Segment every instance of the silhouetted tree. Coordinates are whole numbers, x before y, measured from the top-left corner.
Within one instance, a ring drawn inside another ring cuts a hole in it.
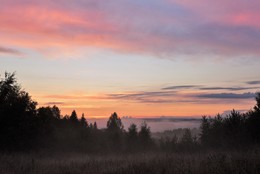
[[[15,74],[5,73],[4,78],[0,78],[0,150],[28,150],[37,147],[56,150],[78,151],[89,152],[107,151],[114,150],[118,151],[127,150],[131,151],[136,150],[148,150],[155,146],[155,142],[151,137],[151,130],[145,122],[141,124],[139,133],[135,124],[131,124],[127,132],[123,129],[123,125],[121,120],[116,113],[111,114],[107,122],[107,129],[99,129],[96,122],[88,124],[88,123],[83,113],[80,119],[77,118],[77,114],[74,109],[70,116],[66,114],[63,118],[57,105],[52,107],[49,106],[36,109],[37,103],[33,101],[27,92],[23,91],[16,81]],[[220,148],[247,147],[251,145],[260,145],[260,93],[256,93],[256,104],[253,109],[243,114],[234,110],[229,114],[225,116],[218,114],[214,117],[202,117],[201,126],[200,142],[203,147]],[[161,138],[159,142],[162,150],[173,151],[179,150],[184,151],[194,151],[198,146],[197,138],[192,136],[190,129],[186,129],[181,139],[178,139],[176,135],[171,138]]]
[[[107,127],[108,131],[122,131],[123,129],[123,125],[120,118],[118,116],[116,112],[114,112],[109,118],[109,120],[107,122]]]
[[[93,129],[96,130],[98,129],[97,124],[98,123],[94,122]]]
[[[78,123],[78,121],[77,114],[75,110],[73,110],[70,117],[69,118],[70,121],[74,124]]]
[[[65,122],[67,122],[69,120],[70,116],[67,114],[63,116],[62,120]]]
[[[107,122],[107,130],[109,138],[110,142],[111,140],[111,145],[110,145],[112,149],[121,149],[122,147],[122,143],[123,129],[123,125],[120,118],[118,117],[117,113],[114,112],[109,118],[109,120]]]
[[[244,142],[245,138],[245,118],[238,112],[234,110],[229,114],[228,114],[226,118],[222,121],[224,121],[225,137],[226,136],[225,140],[229,147],[230,146],[239,146]]]
[[[210,125],[209,119],[205,116],[203,116],[201,121],[201,125],[200,127],[201,129],[200,140],[202,144],[207,146],[208,144],[209,146],[210,133],[209,135]]]
[[[39,123],[40,133],[41,139],[40,143],[41,147],[47,148],[51,146],[52,147],[56,144],[59,138],[60,137],[57,137],[60,132],[58,132],[63,130],[61,126],[62,126],[62,122],[59,108],[58,107],[54,105],[53,107],[48,106],[46,107],[41,107],[38,109],[37,110],[37,116]]]
[[[89,128],[92,130],[94,126],[93,125],[91,122],[89,125]]]
[[[38,109],[37,110],[37,115],[42,121],[46,122],[50,122],[55,120],[59,120],[60,118],[60,111],[58,107],[57,106],[53,106],[53,107],[48,106],[46,107],[41,107]]]
[[[222,115],[218,114],[213,118],[209,117],[210,118],[206,118],[205,115],[202,119],[201,128],[201,136],[200,138],[201,142],[204,146],[208,146],[218,148],[223,147],[221,146],[225,145],[225,140],[224,131],[225,131],[224,127]]]
[[[256,104],[254,107],[254,109],[256,112],[260,112],[260,93],[256,93],[256,97],[255,98],[257,103]]]
[[[246,122],[246,128],[248,136],[253,144],[260,143],[260,112],[256,110],[254,111],[249,111],[246,115],[247,118],[245,122]]]
[[[132,123],[128,129],[128,137],[131,141],[133,141],[131,140],[136,141],[138,136],[137,128],[136,124],[134,124]]]
[[[247,146],[253,144],[260,143],[260,115],[258,110],[259,104],[259,98],[260,94],[257,94],[256,99],[257,103],[253,110],[249,111],[244,114],[242,114],[234,110],[232,110],[230,114],[226,115],[226,117],[223,117],[218,114],[215,118],[210,118],[202,117],[201,130],[202,130],[200,139],[202,144],[207,146],[216,148],[217,147],[225,148],[238,147],[242,147]]]
[[[181,142],[185,144],[187,144],[185,143],[189,144],[193,142],[193,140],[190,129],[185,129],[185,131],[181,139]]]
[[[182,151],[191,151],[195,149],[196,142],[195,142],[193,137],[192,136],[190,129],[185,129],[185,131],[179,143],[179,149]]]
[[[147,122],[143,122],[140,127],[140,130],[138,134],[139,140],[141,144],[143,151],[144,149],[148,149],[150,148],[152,144],[151,133],[150,129],[146,123]]]
[[[249,137],[252,142],[252,143],[257,144],[255,143],[260,143],[260,93],[257,93],[256,96],[256,105],[255,105],[253,110],[248,111],[245,115],[246,119],[246,129]]]
[[[137,149],[138,141],[138,134],[137,127],[136,125],[132,123],[128,129],[127,136],[127,149],[131,151],[135,150]]]
[[[214,148],[221,147],[225,144],[225,128],[223,124],[223,119],[221,115],[219,114],[218,113],[215,117],[215,118],[210,120],[211,122],[211,128],[210,132],[211,136],[209,137],[210,139],[211,146],[212,146],[216,147]]]
[[[79,121],[81,126],[84,128],[87,128],[88,127],[88,123],[85,118],[84,115],[84,114],[83,112],[81,119],[80,117],[80,121]]]
[[[0,84],[0,149],[20,149],[22,150],[30,148],[35,143],[39,130],[37,124],[36,112],[36,108],[37,102],[33,101],[27,92],[23,91],[17,83],[15,76],[15,72],[11,74],[6,72],[4,78],[1,79]]]
[[[164,138],[160,138],[160,140],[159,141],[161,150],[168,151],[177,151],[178,149],[177,150],[178,146],[177,148],[178,143],[178,139],[176,135],[175,134],[172,138],[168,137],[168,136]]]
[[[52,108],[52,113],[54,118],[57,119],[61,119],[61,115],[60,110],[55,104]]]
[[[38,109],[37,110],[37,116],[39,119],[39,121],[41,129],[41,136],[49,136],[53,130],[54,128],[54,120],[57,118],[53,111],[51,107],[47,106],[49,107],[41,107]]]

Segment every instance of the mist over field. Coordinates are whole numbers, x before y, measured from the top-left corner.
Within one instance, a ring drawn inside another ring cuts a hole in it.
[[[132,123],[136,124],[138,128],[140,127],[143,122],[145,122],[149,125],[151,132],[163,132],[163,131],[176,129],[183,128],[187,128],[191,129],[195,128],[199,128],[200,125],[201,117],[154,117],[138,118],[124,117],[121,119],[125,129],[128,129]],[[107,124],[107,118],[91,118],[86,120],[90,122],[88,123],[92,123],[96,122],[99,128],[106,128]]]

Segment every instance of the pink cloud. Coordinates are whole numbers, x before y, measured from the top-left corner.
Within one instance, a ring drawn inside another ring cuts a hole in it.
[[[240,0],[233,1],[227,0],[211,1],[207,0],[199,0],[195,1],[191,0],[167,0],[170,2],[179,4],[195,13],[201,17],[202,21],[203,22],[207,21],[212,22],[218,22],[222,24],[242,26],[260,27],[259,21],[260,17],[260,3],[259,1],[251,0],[248,1]]]
[[[260,3],[252,1],[252,3],[245,2],[241,0],[237,1],[214,1],[200,0],[196,1],[186,0],[176,0],[148,1],[144,0],[136,2],[130,1],[110,1],[106,3],[99,1],[51,1],[11,1],[1,0],[0,15],[0,32],[1,42],[17,47],[21,47],[41,50],[50,47],[57,47],[59,52],[73,46],[86,46],[106,48],[122,52],[133,53],[141,53],[157,55],[170,55],[187,54],[191,55],[202,54],[227,55],[231,56],[244,55],[256,56],[260,54],[259,50],[260,26],[259,22],[260,13],[258,8]]]

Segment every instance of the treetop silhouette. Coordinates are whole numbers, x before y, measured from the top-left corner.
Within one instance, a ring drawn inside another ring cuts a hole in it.
[[[123,129],[123,125],[121,120],[118,116],[116,112],[114,112],[109,118],[109,120],[107,122],[107,129],[110,131],[122,131]]]
[[[133,151],[138,151],[155,150],[162,149],[187,151],[196,150],[198,147],[203,148],[221,148],[246,147],[260,144],[260,93],[256,93],[256,104],[253,109],[245,113],[240,113],[234,110],[229,114],[224,117],[218,114],[213,118],[204,116],[201,121],[201,133],[199,139],[193,137],[190,130],[185,130],[183,136],[178,139],[175,135],[172,139],[168,138],[159,142],[152,138],[149,126],[143,121],[138,132],[136,124],[131,124],[128,130],[124,130],[122,121],[116,112],[112,113],[108,120],[106,129],[99,129],[97,123],[88,123],[84,115],[79,119],[75,110],[73,110],[70,116],[66,115],[62,116],[58,107],[54,105],[53,107],[48,106],[36,108],[37,102],[31,99],[31,96],[20,87],[15,78],[15,73],[5,73],[4,77],[0,81],[0,149],[13,151],[17,150],[42,149],[40,148],[59,150],[64,149],[68,151],[98,152]]]

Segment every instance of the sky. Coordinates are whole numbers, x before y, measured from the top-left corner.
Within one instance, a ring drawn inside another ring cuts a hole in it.
[[[260,91],[260,1],[256,0],[159,0],[72,0],[44,0],[0,0],[0,73],[3,77],[4,72],[16,72],[18,81],[27,92],[37,101],[39,106],[57,105],[61,110],[63,114],[69,114],[75,109],[79,115],[84,112],[87,117],[108,117],[111,113],[116,112],[121,116],[143,117],[148,116],[195,116],[210,115],[226,113],[233,108],[242,112],[251,109],[255,103],[254,98],[256,92]]]

